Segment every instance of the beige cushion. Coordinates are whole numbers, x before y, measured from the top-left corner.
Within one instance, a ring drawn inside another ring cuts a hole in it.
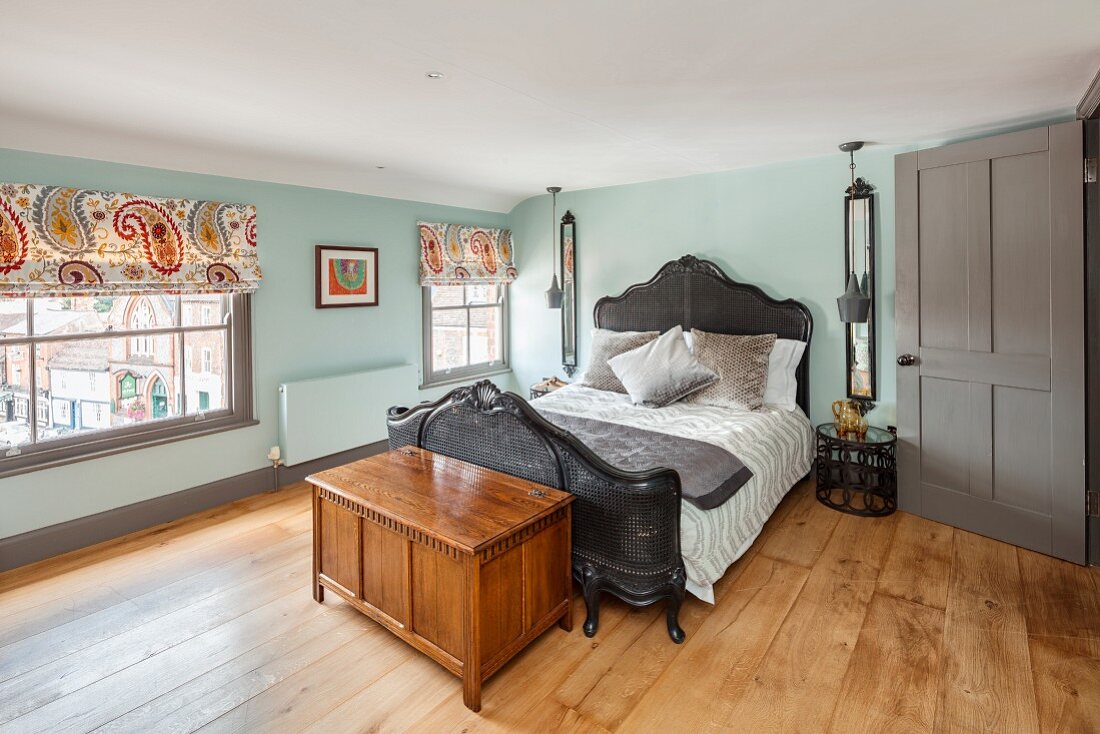
[[[621,393],[628,392],[615,374],[607,362],[613,357],[641,346],[657,338],[660,332],[617,332],[598,328],[592,330],[591,347],[591,358],[585,374],[579,384],[596,389]]]
[[[635,404],[650,407],[663,407],[675,402],[692,393],[714,383],[719,379],[717,373],[701,364],[691,353],[684,340],[682,328],[678,325],[656,339],[642,346],[611,358],[608,364],[624,386]]]
[[[752,336],[717,334],[692,329],[694,356],[704,365],[715,371],[719,376],[719,381],[688,396],[683,402],[696,403],[743,410],[755,410],[763,406],[763,398],[767,384],[769,357],[776,340],[776,334],[756,335]]]

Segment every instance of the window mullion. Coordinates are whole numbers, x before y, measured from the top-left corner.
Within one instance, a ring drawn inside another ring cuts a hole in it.
[[[37,345],[33,338],[34,334],[34,302],[33,298],[27,298],[26,310],[27,314],[27,335],[32,338],[27,342],[28,370],[28,395],[29,444],[37,443],[38,430],[37,405]]]

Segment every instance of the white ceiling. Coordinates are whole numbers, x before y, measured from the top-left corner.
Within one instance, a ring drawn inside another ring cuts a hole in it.
[[[811,0],[546,0],[417,0],[362,2],[335,0],[37,1],[4,0],[0,68],[0,146],[506,211],[551,183],[577,189],[715,171],[835,153],[837,143],[854,138],[893,145],[945,139],[1068,114],[1100,65],[1100,3],[1095,0],[851,0],[840,4]],[[443,81],[424,78],[429,69],[445,72]]]

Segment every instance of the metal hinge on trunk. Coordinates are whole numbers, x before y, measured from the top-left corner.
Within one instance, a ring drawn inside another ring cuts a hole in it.
[[[1087,516],[1092,517],[1100,517],[1100,492],[1096,491],[1087,491]]]
[[[1100,168],[1100,163],[1097,158],[1086,158],[1084,161],[1084,183],[1096,183],[1098,180],[1098,168]]]

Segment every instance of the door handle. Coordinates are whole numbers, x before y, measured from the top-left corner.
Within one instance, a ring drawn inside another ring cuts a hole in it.
[[[897,357],[897,364],[900,366],[911,366],[917,363],[917,356],[910,354],[904,354]]]

